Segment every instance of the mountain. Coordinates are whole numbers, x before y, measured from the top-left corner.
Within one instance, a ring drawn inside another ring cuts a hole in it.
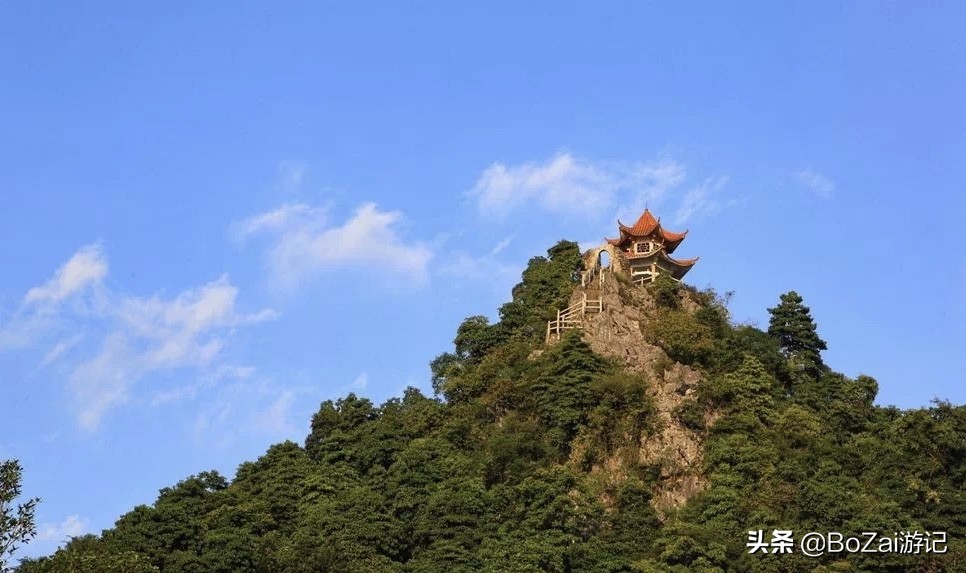
[[[878,386],[870,376],[846,377],[821,362],[822,341],[801,296],[786,292],[772,310],[768,331],[729,321],[727,298],[664,278],[643,287],[608,271],[589,277],[576,243],[563,241],[530,262],[496,324],[476,315],[458,326],[453,349],[432,360],[434,398],[412,388],[379,406],[356,394],[321,404],[304,444],[276,443],[258,460],[241,464],[231,481],[215,472],[202,472],[161,491],[153,506],[137,506],[100,535],[77,538],[51,557],[22,562],[19,573],[439,572],[946,571],[966,571],[966,407],[936,401],[931,407],[905,411],[873,404]],[[946,532],[945,553],[839,553],[808,558],[796,545],[786,554],[772,531],[789,530],[797,541],[807,532],[838,532],[848,537],[876,531],[899,544],[905,532]],[[569,327],[553,333],[548,325],[563,308],[574,309]],[[755,531],[777,543],[750,554]]]

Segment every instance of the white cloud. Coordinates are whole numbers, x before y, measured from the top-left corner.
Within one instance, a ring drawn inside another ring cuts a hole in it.
[[[249,366],[242,366],[225,364],[219,366],[212,374],[211,379],[216,382],[226,379],[231,379],[244,380],[250,378],[255,372],[255,367]]]
[[[89,285],[99,284],[107,274],[108,270],[107,261],[98,245],[89,245],[78,250],[71,259],[57,270],[53,278],[43,285],[32,288],[27,292],[24,298],[24,304],[47,303],[59,303],[69,296],[80,291]]]
[[[78,423],[84,430],[93,430],[98,427],[104,414],[110,409],[125,403],[129,400],[129,388],[141,374],[136,354],[129,346],[126,336],[121,333],[113,333],[104,340],[97,355],[76,367],[69,380],[78,411]]]
[[[578,210],[591,202],[600,202],[607,199],[606,194],[614,185],[610,174],[594,165],[577,160],[569,154],[560,154],[543,164],[526,163],[516,166],[508,167],[500,163],[493,163],[481,174],[471,193],[477,196],[480,209],[486,212],[503,212],[511,210],[530,200],[535,200],[548,210]]]
[[[236,437],[229,429],[232,425],[233,408],[230,402],[222,402],[214,405],[210,405],[196,416],[191,428],[194,439],[198,444],[205,443],[213,444],[219,447],[223,447],[232,442]]]
[[[251,217],[233,225],[236,238],[242,239],[249,235],[264,231],[284,231],[287,227],[304,226],[317,228],[322,226],[326,219],[326,209],[315,207],[299,203],[284,205],[274,210]]]
[[[72,514],[59,523],[46,523],[38,527],[37,534],[34,539],[42,542],[49,541],[62,542],[66,541],[70,538],[82,535],[89,531],[89,520],[76,514]]]
[[[627,187],[632,196],[622,199],[622,202],[627,202],[635,208],[635,216],[639,214],[646,204],[652,202],[660,202],[672,190],[684,182],[686,178],[686,170],[683,165],[672,160],[667,159],[655,162],[639,164],[633,167],[629,178],[634,184]]]
[[[836,186],[835,182],[810,168],[806,168],[797,172],[795,175],[799,182],[816,195],[822,198],[830,198],[836,190]]]
[[[446,257],[446,262],[440,265],[438,270],[441,275],[456,281],[468,280],[473,281],[487,282],[500,292],[505,292],[507,288],[519,281],[523,268],[522,266],[506,263],[491,255],[474,256],[464,252],[457,252]]]
[[[244,368],[223,365],[221,358],[230,333],[237,327],[273,319],[278,314],[270,309],[248,314],[237,309],[238,290],[226,276],[167,298],[160,296],[143,297],[112,293],[101,284],[109,273],[106,259],[98,246],[87,246],[82,248],[43,285],[29,290],[14,318],[0,329],[0,346],[13,340],[24,345],[41,342],[59,333],[61,338],[44,356],[41,367],[82,352],[75,350],[83,338],[100,339],[92,353],[72,364],[68,382],[77,409],[79,426],[89,430],[97,429],[106,412],[131,400],[131,390],[144,377],[154,372],[191,367],[203,374],[210,371],[219,376],[244,373]],[[29,332],[16,341],[5,333]],[[154,403],[169,400],[171,396],[156,396]],[[77,323],[82,320],[85,333],[77,333]],[[61,333],[68,329],[75,331],[67,337]],[[221,371],[225,368],[237,368],[234,372]]]
[[[191,423],[190,431],[196,443],[217,449],[254,437],[269,437],[273,439],[300,439],[302,430],[300,424],[307,416],[304,406],[306,401],[297,399],[301,395],[316,397],[318,388],[283,387],[264,379],[236,380],[219,386],[205,397],[204,406]]]
[[[69,338],[61,340],[50,349],[44,357],[41,363],[41,366],[46,366],[58,360],[66,353],[80,342],[83,337],[83,334],[77,334]]]
[[[509,167],[496,161],[484,170],[469,193],[476,198],[478,207],[485,214],[505,214],[532,202],[549,212],[598,215],[613,208],[620,194],[622,203],[644,204],[649,201],[657,201],[686,178],[683,166],[671,160],[643,163],[593,162],[575,157],[569,153],[560,153],[542,164],[529,162]]]
[[[154,393],[150,400],[150,405],[154,407],[163,406],[185,400],[191,400],[197,397],[201,391],[213,388],[225,382],[239,382],[251,379],[256,371],[255,367],[226,364],[221,364],[203,373],[193,384],[160,390]]]
[[[70,311],[75,315],[95,313],[102,310],[105,289],[103,283],[108,271],[107,259],[98,244],[83,246],[65,263],[58,268],[47,282],[28,290],[18,307],[0,327],[0,351],[34,346],[52,331],[63,326],[65,311],[63,307],[70,306]],[[62,346],[56,346],[49,351],[49,356],[42,361],[41,366],[51,363],[71,348],[67,339]]]
[[[496,244],[490,252],[490,256],[495,256],[507,248],[511,243],[513,239],[513,236],[510,236],[503,239]]]
[[[63,303],[78,303],[83,299],[84,304],[74,304],[72,310],[76,312],[96,312],[102,304],[103,281],[108,271],[107,260],[98,244],[83,246],[65,263],[56,270],[52,278],[41,285],[28,289],[19,306],[0,326],[0,351],[33,346],[60,323]],[[58,354],[67,351],[67,347],[51,349],[50,361],[42,362],[42,366],[56,359]]]
[[[441,277],[445,277],[447,283],[459,286],[467,281],[486,284],[497,292],[505,294],[506,290],[519,281],[523,268],[520,264],[509,263],[501,260],[499,256],[509,245],[513,241],[513,236],[508,236],[498,242],[488,253],[480,254],[473,254],[463,251],[456,251],[448,253],[444,256],[435,270]]]
[[[326,209],[301,204],[289,205],[250,218],[236,225],[242,237],[260,232],[273,234],[274,242],[268,253],[268,266],[273,284],[286,288],[291,288],[321,272],[344,267],[371,268],[382,274],[391,273],[417,283],[424,283],[427,278],[427,264],[434,254],[426,245],[416,242],[407,242],[401,238],[399,231],[402,215],[399,211],[382,211],[373,203],[365,203],[358,208],[352,216],[341,224],[329,224]]]
[[[145,375],[157,371],[191,367],[202,369],[212,366],[226,344],[225,331],[240,324],[249,324],[274,318],[278,314],[268,309],[251,315],[239,313],[236,307],[238,288],[230,284],[227,275],[203,286],[187,290],[168,300],[156,296],[148,298],[126,297],[117,302],[114,309],[114,332],[105,339],[95,357],[79,365],[72,374],[70,382],[78,401],[81,427],[91,430],[97,428],[106,410],[127,402],[129,389]]]
[[[295,433],[295,428],[292,422],[291,409],[295,395],[292,390],[287,389],[280,392],[276,399],[264,409],[255,414],[255,426],[268,435],[277,436],[289,436]]]
[[[701,183],[685,193],[675,216],[675,222],[682,225],[695,216],[700,215],[709,215],[722,208],[718,196],[728,181],[728,177],[724,176],[708,177]]]
[[[196,397],[198,392],[198,386],[182,386],[160,391],[154,393],[150,400],[150,407],[156,407],[176,403],[185,400],[190,400]]]
[[[364,390],[368,385],[368,375],[366,372],[362,372],[350,385],[350,388],[354,390]]]
[[[206,365],[221,349],[223,342],[220,338],[205,336],[212,331],[242,324],[256,323],[276,318],[278,314],[271,310],[264,310],[255,314],[243,315],[236,310],[238,288],[230,284],[226,274],[217,280],[197,288],[187,290],[169,301],[156,297],[146,298],[129,297],[121,301],[116,314],[129,333],[150,342],[150,350],[142,357],[146,368],[168,368],[193,365]]]

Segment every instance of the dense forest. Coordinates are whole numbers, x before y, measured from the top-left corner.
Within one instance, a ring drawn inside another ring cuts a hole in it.
[[[576,243],[563,241],[530,262],[495,324],[480,316],[467,318],[456,330],[454,348],[431,361],[433,397],[413,388],[379,406],[356,394],[320,404],[304,443],[273,444],[259,459],[241,464],[232,480],[207,470],[161,490],[154,504],[135,507],[102,534],[75,538],[50,557],[22,560],[18,573],[286,573],[363,572],[370,573],[789,571],[966,571],[966,407],[938,401],[927,408],[908,410],[874,405],[878,383],[867,375],[852,379],[827,367],[821,356],[826,347],[802,297],[791,291],[776,301],[767,330],[731,322],[725,297],[668,280],[637,287],[612,274],[622,304],[641,307],[640,335],[662,355],[657,363],[637,371],[594,350],[579,330],[548,346],[545,342],[546,321],[567,304],[579,281],[582,260]],[[854,536],[862,532],[947,531],[948,553],[916,555],[864,553],[808,557],[800,553],[748,553],[749,530],[835,531]],[[679,503],[659,501],[674,462],[641,454],[669,423],[657,414],[653,389],[665,370],[687,367],[700,381],[677,399],[672,423],[698,439],[701,462],[694,483]]]

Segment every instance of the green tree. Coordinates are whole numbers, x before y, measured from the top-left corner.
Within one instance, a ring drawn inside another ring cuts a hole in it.
[[[578,244],[570,241],[560,241],[548,251],[548,257],[535,257],[530,260],[522,276],[522,281],[513,288],[512,294],[513,300],[500,308],[500,328],[510,333],[519,333],[528,338],[540,337],[544,332],[547,320],[551,319],[558,309],[566,305],[574,286],[579,280],[579,273],[582,263]]]
[[[654,296],[656,302],[659,306],[670,309],[678,309],[681,305],[681,295],[682,287],[680,283],[672,278],[668,275],[661,273],[657,279],[648,285],[649,289]]]
[[[103,538],[110,546],[134,551],[146,557],[164,573],[186,573],[192,571],[203,571],[201,554],[204,550],[206,524],[202,521],[218,504],[228,486],[227,480],[216,471],[207,471],[178,482],[175,486],[162,488],[153,507],[144,505],[138,506],[118,520],[114,529],[107,532]]]
[[[304,485],[313,468],[307,454],[303,448],[291,441],[288,441],[271,446],[265,454],[255,462],[246,462],[240,465],[237,471],[235,481],[235,491],[244,499],[256,502],[271,518],[271,522],[274,529],[285,535],[291,534],[297,515],[298,502],[304,494]]]
[[[318,459],[323,454],[322,449],[326,440],[331,441],[347,434],[378,417],[378,411],[369,399],[357,397],[353,392],[347,396],[335,402],[327,400],[322,403],[318,412],[313,415],[311,423],[311,431],[305,442],[305,448],[311,458]]]
[[[479,315],[466,318],[458,329],[454,342],[456,354],[461,360],[478,361],[484,357],[488,351],[502,340],[500,333],[491,326],[486,316]]]
[[[826,342],[819,337],[816,325],[811,315],[809,307],[805,306],[802,297],[794,290],[780,296],[780,303],[775,307],[767,309],[771,316],[768,330],[768,334],[778,339],[781,350],[794,366],[815,375],[825,369],[820,352],[827,349]]]
[[[114,549],[102,540],[89,534],[73,538],[64,548],[58,550],[53,556],[36,559],[24,559],[17,569],[17,573],[158,573],[159,569],[151,564],[148,558],[133,551]]]
[[[463,362],[456,354],[449,352],[444,352],[436,357],[430,364],[431,376],[431,381],[434,393],[438,395],[443,394],[448,379],[453,376],[457,376],[463,367]]]
[[[36,534],[36,528],[34,515],[35,509],[40,500],[34,497],[14,506],[21,494],[22,468],[17,460],[6,460],[0,464],[0,571],[6,570],[8,560],[16,550],[19,544],[25,543]]]
[[[548,430],[547,435],[551,444],[560,454],[565,455],[569,452],[570,443],[577,433],[579,426],[585,423],[588,413],[597,401],[593,391],[593,382],[609,371],[609,364],[591,350],[576,332],[571,332],[544,356],[544,366],[526,387],[539,417]]]

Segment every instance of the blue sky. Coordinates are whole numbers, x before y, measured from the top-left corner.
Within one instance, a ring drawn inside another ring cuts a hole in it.
[[[734,293],[733,318],[762,325],[780,293],[796,288],[806,299],[829,346],[826,362],[849,375],[866,373],[879,379],[879,403],[918,408],[936,397],[965,402],[966,245],[960,225],[966,218],[966,53],[960,32],[966,10],[960,3],[835,3],[621,4],[501,3],[455,8],[423,3],[163,3],[0,3],[0,265],[0,458],[18,457],[25,467],[24,493],[41,496],[39,537],[22,554],[45,554],[68,536],[109,527],[118,516],[189,474],[213,468],[227,473],[281,439],[302,440],[319,402],[355,391],[380,403],[410,385],[429,390],[428,361],[450,347],[456,325],[469,314],[494,315],[528,260],[564,237],[591,247],[649,205],[671,230],[691,229],[678,254],[702,257],[687,279]]]

